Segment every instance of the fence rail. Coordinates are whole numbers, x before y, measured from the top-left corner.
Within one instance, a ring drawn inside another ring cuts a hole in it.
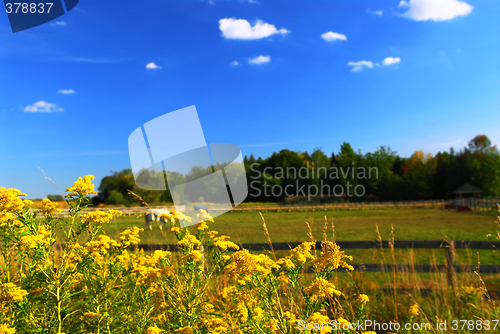
[[[394,249],[444,249],[448,263],[443,265],[419,264],[352,264],[355,270],[367,272],[383,272],[395,270],[399,272],[442,272],[446,271],[452,286],[456,280],[456,273],[473,272],[477,270],[482,273],[500,273],[500,265],[457,265],[455,262],[455,253],[457,248],[464,249],[493,250],[500,250],[500,242],[459,240],[394,240],[393,245]],[[343,249],[387,249],[391,247],[391,241],[337,241],[336,243]],[[162,250],[179,251],[177,245],[143,244],[139,244],[137,247],[146,251]],[[272,249],[268,243],[253,243],[251,244],[240,244],[241,248],[253,251],[268,251]],[[273,250],[288,250],[298,246],[300,242],[292,242],[288,243],[273,243]],[[316,242],[315,249],[321,249],[321,242]]]
[[[498,209],[497,203],[500,203],[500,198],[470,198],[466,199],[444,200],[406,201],[382,202],[357,202],[335,203],[326,203],[322,204],[314,203],[292,204],[244,204],[233,208],[228,212],[290,212],[313,211],[363,210],[371,210],[395,208],[442,208],[446,205],[450,205],[454,207],[463,206],[478,210],[485,209]],[[147,213],[148,208],[144,207],[108,207],[104,210],[113,209],[122,211],[124,216],[139,216]],[[227,205],[214,205],[205,205],[209,211],[228,211]],[[194,212],[193,206],[182,206],[177,210],[185,212]],[[67,208],[62,208],[63,212],[56,214],[56,217],[66,217],[70,214]],[[166,209],[171,211],[176,209],[172,206],[156,206],[150,208],[152,209]],[[85,213],[104,209],[97,207],[83,209],[84,214]]]

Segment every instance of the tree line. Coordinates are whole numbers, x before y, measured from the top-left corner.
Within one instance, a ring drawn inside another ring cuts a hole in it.
[[[319,148],[314,149],[312,153],[291,151],[286,149],[274,153],[268,158],[256,158],[252,155],[243,157],[249,188],[249,194],[245,202],[288,202],[309,200],[318,201],[386,201],[444,199],[455,198],[453,191],[466,183],[470,184],[482,190],[482,197],[500,197],[500,155],[498,150],[486,135],[478,135],[469,141],[468,145],[456,153],[452,147],[448,152],[440,152],[433,156],[418,150],[407,158],[401,157],[389,147],[381,146],[376,151],[363,154],[354,150],[349,143],[344,142],[340,147],[340,151],[328,156]],[[98,195],[93,198],[94,204],[129,204],[141,201],[136,197],[130,196],[129,189],[149,203],[160,202],[173,202],[168,188],[164,191],[145,190],[137,187],[130,169],[126,169],[103,178],[98,189]],[[339,189],[358,191],[354,197],[345,192],[341,195]],[[184,177],[187,181],[200,171],[193,171]],[[330,190],[318,193],[308,190]],[[306,197],[305,189],[309,191]]]

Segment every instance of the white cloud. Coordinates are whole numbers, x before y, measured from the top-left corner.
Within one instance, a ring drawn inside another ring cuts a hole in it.
[[[368,8],[366,12],[369,14],[371,14],[381,16],[383,15],[383,12],[381,10],[377,10],[373,11],[369,9]]]
[[[238,66],[239,64],[239,62],[237,61],[233,61],[229,64],[233,66]]]
[[[64,94],[75,94],[76,92],[72,89],[61,89],[57,91],[59,92],[57,93]]]
[[[353,72],[357,72],[363,70],[364,67],[372,68],[374,67],[374,63],[371,61],[366,61],[362,60],[364,61],[353,62],[349,62],[348,65],[353,67],[351,71]]]
[[[59,112],[64,110],[58,106],[57,105],[52,103],[48,103],[44,101],[40,101],[28,106],[26,106],[23,110],[26,112],[49,112],[47,113],[54,112]]]
[[[400,62],[402,60],[398,57],[386,57],[382,62],[382,64],[387,66],[388,65],[392,65]]]
[[[347,40],[347,37],[344,35],[339,33],[333,32],[330,31],[323,34],[321,36],[324,40],[329,42],[337,40]]]
[[[50,24],[52,26],[67,26],[67,23],[64,21],[57,21]]]
[[[146,66],[147,69],[161,69],[161,66],[156,65],[154,62],[150,62],[152,63],[148,63]]]
[[[465,16],[472,12],[473,8],[474,7],[463,1],[455,0],[412,0],[408,1],[402,1],[398,4],[400,8],[408,8],[408,11],[402,14],[401,16],[418,21],[428,21],[426,20],[439,21],[450,20],[458,16]]]
[[[264,56],[260,55],[260,56],[250,59],[249,58],[249,63],[252,64],[259,64],[266,63],[271,61],[271,57],[269,56]]]
[[[283,29],[278,30],[274,25],[266,23],[260,20],[255,21],[257,22],[253,26],[246,20],[242,19],[228,18],[224,18],[219,21],[220,26],[219,27],[222,32],[223,36],[228,39],[247,39],[247,40],[264,38],[276,34],[285,34],[290,32],[289,30]]]

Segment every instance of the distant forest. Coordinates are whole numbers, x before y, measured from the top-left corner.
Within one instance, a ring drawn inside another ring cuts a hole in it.
[[[446,199],[455,198],[453,191],[466,183],[470,184],[482,190],[481,197],[500,197],[500,155],[498,150],[485,135],[478,135],[470,141],[466,147],[459,151],[440,152],[434,156],[417,150],[410,158],[401,157],[388,147],[382,146],[375,152],[363,154],[354,150],[349,143],[343,142],[338,153],[332,153],[329,157],[319,147],[312,152],[296,152],[285,149],[266,158],[256,158],[252,155],[243,157],[250,192],[245,202],[289,202],[309,200],[316,201],[385,201]],[[128,194],[130,189],[149,203],[160,202],[172,202],[170,191],[151,191],[138,188],[135,184],[131,170],[127,169],[103,178],[98,189],[98,195],[93,198],[94,204],[129,204],[139,201]],[[348,196],[345,192],[341,197],[331,193],[327,196],[306,196],[298,189],[339,189],[348,185],[353,189],[357,186],[359,195],[363,189],[363,196]],[[279,189],[287,188],[289,196]],[[270,191],[273,185],[276,191]]]

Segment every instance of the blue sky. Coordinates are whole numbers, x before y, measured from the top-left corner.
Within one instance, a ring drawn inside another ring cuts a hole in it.
[[[500,144],[499,110],[500,102],[500,2],[488,0],[449,0],[319,1],[262,0],[256,1],[107,1],[85,0],[69,13],[52,22],[15,34],[11,32],[6,14],[0,15],[0,186],[20,188],[32,198],[58,193],[37,167],[42,168],[62,189],[70,186],[79,175],[95,174],[97,185],[108,172],[130,168],[127,144],[128,137],[138,126],[165,113],[193,105],[197,108],[207,142],[226,142],[240,145],[243,154],[265,157],[284,148],[303,151],[321,147],[328,155],[339,150],[340,144],[345,141],[365,153],[383,145],[389,146],[403,156],[409,156],[418,148],[434,154],[452,147],[461,148],[476,134],[487,134],[494,143]]]

